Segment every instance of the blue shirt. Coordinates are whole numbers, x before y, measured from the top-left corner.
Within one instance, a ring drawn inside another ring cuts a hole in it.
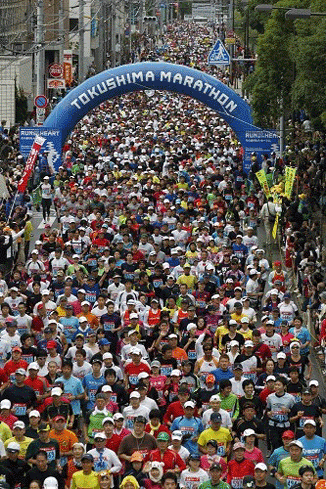
[[[214,376],[216,380],[216,384],[219,384],[220,381],[226,379],[228,380],[229,379],[235,376],[233,375],[232,371],[229,368],[225,371],[220,368],[217,368],[217,369],[211,372]]]
[[[87,374],[83,379],[82,383],[89,400],[87,404],[87,409],[90,410],[94,408],[95,403],[95,399],[96,393],[99,387],[106,383],[104,376],[102,374],[100,377],[96,378],[91,374]]]
[[[61,317],[59,321],[59,323],[63,325],[64,327],[64,333],[66,337],[68,342],[72,341],[73,338],[79,326],[79,322],[77,318],[73,316],[69,318],[65,317]]]
[[[303,446],[303,457],[310,461],[313,465],[319,477],[324,475],[324,469],[317,466],[320,461],[326,453],[326,441],[322,437],[315,435],[313,439],[308,439],[304,436],[299,439]]]
[[[279,447],[272,453],[269,459],[269,464],[277,470],[279,465],[279,462],[283,459],[287,457],[289,457],[289,452],[284,449],[284,447]],[[284,484],[280,483],[276,478],[275,481],[275,485],[276,489],[284,489]]]
[[[68,379],[67,379],[62,376],[57,379],[58,382],[62,382],[64,387],[64,393],[69,393],[73,395],[74,396],[84,393],[84,389],[81,381],[77,378],[73,376],[72,376]],[[71,405],[74,415],[78,415],[81,414],[81,407],[80,400],[72,400]]]
[[[310,333],[309,332],[307,328],[303,327],[301,329],[299,333],[297,333],[296,334],[294,326],[288,331],[291,333],[303,344],[307,342],[307,341],[311,341]],[[301,348],[301,354],[308,354],[309,352],[309,348],[307,347],[303,348]]]
[[[190,454],[198,453],[198,446],[197,441],[193,441],[192,438],[199,436],[202,431],[204,431],[204,427],[201,420],[198,418],[193,417],[189,419],[184,416],[180,416],[175,419],[172,424],[170,429],[172,433],[175,430],[180,430],[183,435],[183,440],[182,445],[189,450]]]

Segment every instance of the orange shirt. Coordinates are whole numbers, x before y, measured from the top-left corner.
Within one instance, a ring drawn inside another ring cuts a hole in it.
[[[183,360],[187,360],[188,358],[187,354],[183,348],[177,347],[173,350],[172,354],[173,358],[175,358],[180,364]]]
[[[77,315],[78,319],[80,317],[86,317],[86,318],[92,329],[96,329],[99,325],[99,323],[98,319],[95,315],[90,312],[89,312],[86,314],[85,314],[81,312],[81,313]]]
[[[52,438],[58,441],[60,450],[60,454],[63,458],[64,457],[66,453],[71,452],[73,445],[78,442],[78,439],[74,432],[71,431],[67,429],[65,429],[61,432],[56,432],[53,428],[49,433],[50,438]]]

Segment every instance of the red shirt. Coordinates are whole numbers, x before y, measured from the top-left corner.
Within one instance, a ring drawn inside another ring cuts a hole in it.
[[[30,377],[27,377],[24,383],[32,388],[37,396],[39,395],[43,395],[45,392],[49,387],[48,381],[46,379],[38,377],[32,380]],[[37,402],[38,406],[38,408],[42,408],[43,409],[39,409],[41,413],[44,409],[44,400],[42,400]]]
[[[272,357],[272,355],[269,347],[266,345],[262,343],[261,343],[258,348],[255,348],[254,350],[254,354],[255,354],[259,357],[263,364],[264,363],[265,363],[267,359]]]
[[[269,395],[275,391],[272,391],[270,390],[266,387],[260,392],[259,397],[261,400],[264,406],[266,405],[266,400],[268,396]]]
[[[168,449],[162,454],[158,448],[149,452],[145,457],[144,462],[151,461],[164,462],[164,469],[163,467],[164,472],[175,469],[178,466],[181,471],[186,469],[186,465],[178,453],[170,449]]]
[[[1,421],[7,424],[12,431],[13,425],[18,419],[17,417],[12,414],[11,414],[7,417],[3,417],[5,416],[0,415],[0,423]]]
[[[235,461],[237,460],[232,460],[228,462],[227,483],[231,485],[231,488],[235,488],[242,487],[241,481],[243,480],[244,476],[249,475],[254,476],[254,465],[252,461],[244,459],[240,462]]]
[[[166,423],[170,422],[172,423],[174,419],[180,416],[184,416],[185,413],[180,401],[177,401],[170,404],[162,420]],[[198,411],[196,407],[195,409],[194,414],[195,418],[198,415]]]
[[[107,438],[106,444],[105,446],[110,449],[116,453],[118,452],[118,449],[121,442],[121,438],[120,436],[116,434],[112,434],[111,438]]]
[[[27,370],[28,364],[25,360],[20,359],[17,363],[12,360],[7,361],[4,366],[4,371],[7,376],[10,377],[15,373],[18,368],[22,368],[26,370]]]
[[[142,362],[141,361],[139,365],[135,365],[132,361],[125,366],[125,373],[128,377],[128,382],[129,380],[130,387],[135,387],[138,383],[138,377],[139,373],[143,372],[147,372],[150,376],[151,372],[151,371],[148,365]]]

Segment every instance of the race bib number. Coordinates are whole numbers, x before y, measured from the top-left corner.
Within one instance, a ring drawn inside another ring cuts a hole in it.
[[[285,422],[286,422],[288,418],[286,414],[282,411],[274,411],[273,416],[274,421],[276,421],[280,423]]]
[[[224,457],[226,455],[225,444],[223,443],[218,443],[217,454],[222,457]]]
[[[300,483],[300,478],[298,477],[291,476],[287,476],[286,481],[286,487],[289,489],[296,485]]]
[[[230,484],[233,489],[241,489],[243,486],[243,480],[242,478],[234,477],[231,481],[231,483]]]
[[[26,404],[14,404],[13,408],[15,416],[25,416],[27,411],[27,407]]]

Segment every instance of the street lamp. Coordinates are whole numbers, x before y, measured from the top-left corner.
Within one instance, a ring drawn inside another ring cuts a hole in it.
[[[319,16],[324,17],[326,16],[326,12],[313,12],[312,13],[310,9],[302,9],[292,8],[285,13],[285,17],[287,20],[304,19],[308,19],[313,16]]]

